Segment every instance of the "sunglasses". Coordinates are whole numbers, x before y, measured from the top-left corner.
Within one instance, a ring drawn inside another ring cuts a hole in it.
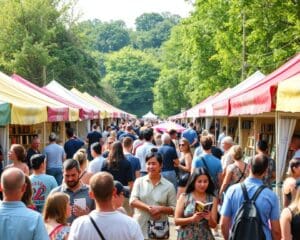
[[[179,144],[179,148],[181,146],[187,146],[184,144]]]
[[[114,143],[112,142],[108,142],[109,145]]]

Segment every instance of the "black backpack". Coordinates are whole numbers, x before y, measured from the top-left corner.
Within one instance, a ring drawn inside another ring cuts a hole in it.
[[[244,201],[241,206],[238,210],[236,215],[234,219],[234,224],[233,224],[229,240],[264,240],[266,239],[265,235],[263,231],[263,226],[259,211],[256,206],[255,202],[258,196],[261,192],[266,186],[263,185],[258,188],[252,198],[250,200],[249,198],[245,184],[241,183],[241,187],[243,191]]]

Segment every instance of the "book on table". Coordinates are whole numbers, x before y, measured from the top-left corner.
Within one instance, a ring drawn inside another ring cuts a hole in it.
[[[195,208],[196,212],[202,212],[207,211],[205,212],[211,211],[213,204],[213,202],[210,202],[204,203],[200,201],[196,201],[196,205]]]

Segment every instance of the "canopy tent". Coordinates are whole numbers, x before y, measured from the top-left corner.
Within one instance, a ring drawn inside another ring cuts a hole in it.
[[[231,98],[237,95],[241,92],[253,85],[264,78],[265,76],[264,74],[259,71],[256,71],[256,72],[240,83],[234,87],[221,98],[221,97],[213,102],[212,104],[213,112],[213,116],[228,116],[230,111],[230,98]]]
[[[231,88],[227,88],[220,93],[214,96],[201,105],[200,109],[199,107],[200,116],[202,117],[213,116],[213,103],[217,102],[221,99],[225,97],[231,90]]]
[[[68,117],[68,109],[69,108],[55,105],[53,102],[48,102],[42,98],[40,98],[40,94],[36,93],[35,91],[31,91],[28,87],[22,85],[0,71],[0,98],[1,100],[11,104],[11,119],[10,123],[13,124],[29,125],[34,124],[50,121],[57,117],[56,113],[62,113],[62,115],[57,116],[64,116]]]
[[[176,120],[186,118],[186,111],[179,113],[175,115],[168,117],[168,120]]]
[[[93,97],[96,99],[96,100],[101,102],[106,105],[113,110],[114,114],[113,118],[136,118],[136,116],[120,109],[108,103],[96,96]]]
[[[201,102],[187,110],[181,113],[174,115],[168,118],[171,120],[174,120],[186,118],[195,118],[200,117],[200,110],[203,105],[204,104],[208,101],[214,97],[218,95],[218,92],[216,95],[210,96],[203,100]]]
[[[287,112],[291,112],[295,113],[296,112],[300,113],[300,73],[278,84],[276,110],[279,111]]]
[[[65,121],[69,119],[69,114],[70,110],[68,106],[45,95],[39,91],[28,86],[27,85],[12,78],[9,78],[9,85],[14,88],[15,92],[17,88],[18,89],[24,94],[25,98],[26,99],[27,99],[29,95],[33,97],[34,100],[38,99],[42,102],[41,103],[46,105],[47,107],[47,112],[48,116],[47,120],[48,122],[52,122]],[[75,114],[77,110],[75,110]]]
[[[51,92],[46,89],[39,87],[18,75],[17,74],[13,74],[11,77],[16,81],[22,84],[27,86],[32,89],[39,92],[48,97],[54,99],[59,102],[69,107],[69,115],[68,120],[71,121],[75,121],[79,120],[79,112],[80,106],[77,105],[64,99],[57,95]]]
[[[76,88],[72,88],[70,91],[77,96],[86,101],[92,104],[101,112],[100,117],[101,119],[108,118],[110,117],[108,112],[105,110],[103,105],[98,102],[91,96],[87,94],[86,95],[82,93],[78,90]]]
[[[285,161],[291,139],[295,129],[297,119],[293,117],[295,114],[300,112],[300,72],[294,76],[283,81],[278,84],[277,93],[276,110],[283,112],[291,112],[291,115],[281,116],[280,112],[276,112],[276,117],[278,121],[278,126],[277,130],[278,140],[277,144],[278,146],[277,154],[278,154],[276,166],[276,177],[277,177],[276,181],[279,182],[284,174],[285,165],[286,163]]]
[[[249,87],[243,91],[237,96],[233,97],[230,101],[231,108],[230,113],[231,116],[243,115],[248,114],[259,114],[265,112],[269,112],[275,109],[275,101],[276,87],[278,83],[299,73],[300,73],[300,53],[276,70],[255,84]]]
[[[44,87],[42,87],[62,97],[67,100],[72,102],[76,102],[76,104],[80,106],[84,109],[83,114],[86,115],[82,118],[85,119],[95,119],[99,118],[99,110],[94,107],[96,106],[94,106],[88,102],[87,102],[70,91],[54,80],[52,80],[49,84]]]
[[[144,119],[154,119],[154,120],[158,118],[157,116],[150,111],[149,112],[141,117]]]
[[[10,104],[6,102],[4,102],[0,100],[0,126],[4,126],[10,123],[11,117],[11,113]]]
[[[206,98],[205,100],[198,104],[197,109],[198,113],[197,117],[204,116],[206,111],[205,107],[207,103],[216,97],[220,94],[218,91],[217,93],[213,95]]]

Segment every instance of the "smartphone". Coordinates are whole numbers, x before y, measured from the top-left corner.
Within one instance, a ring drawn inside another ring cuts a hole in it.
[[[86,209],[86,199],[84,198],[76,198],[78,199],[74,199],[74,205],[78,206],[83,209]]]

